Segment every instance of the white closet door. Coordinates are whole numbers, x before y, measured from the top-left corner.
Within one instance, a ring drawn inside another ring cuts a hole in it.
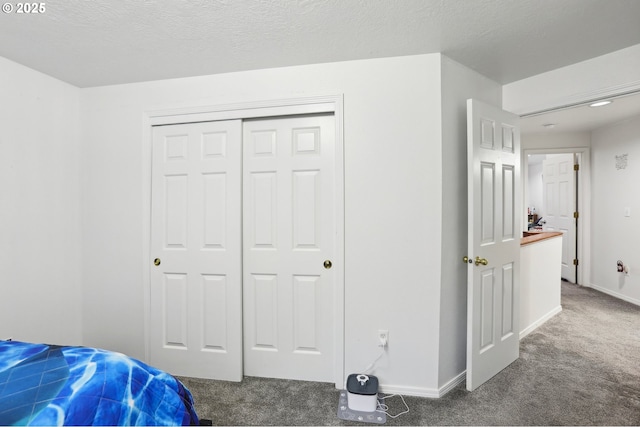
[[[334,306],[335,269],[330,268],[335,252],[336,220],[334,187],[335,161],[335,133],[334,116],[328,115],[252,120],[243,123],[243,217],[244,375],[333,382],[336,312]]]
[[[150,335],[149,352],[151,364],[177,375],[238,381],[242,379],[241,203],[241,120],[153,127],[153,132],[150,285]]]

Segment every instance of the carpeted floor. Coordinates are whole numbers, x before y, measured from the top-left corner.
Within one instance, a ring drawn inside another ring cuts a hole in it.
[[[467,392],[463,383],[440,399],[405,397],[411,412],[394,419],[388,419],[386,425],[640,425],[640,307],[614,298],[591,289],[562,283],[562,303],[563,311],[522,340],[519,359],[472,393]],[[329,384],[247,377],[240,383],[180,378],[193,393],[199,417],[213,420],[213,425],[364,425],[337,419],[338,390]],[[390,400],[390,413],[400,413],[404,407],[397,397]]]

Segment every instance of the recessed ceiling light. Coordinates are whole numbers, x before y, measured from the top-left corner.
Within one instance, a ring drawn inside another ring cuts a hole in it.
[[[590,104],[590,107],[598,107],[610,104],[613,101],[609,101],[608,100],[604,101],[601,101]]]
[[[547,123],[542,125],[543,127],[548,128],[550,129],[555,127],[557,125],[554,123]]]

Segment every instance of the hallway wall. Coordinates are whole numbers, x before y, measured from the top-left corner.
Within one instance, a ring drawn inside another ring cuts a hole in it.
[[[607,127],[598,129],[592,135],[593,174],[592,203],[593,222],[592,235],[592,253],[594,261],[591,266],[591,286],[602,291],[634,303],[640,305],[640,199],[638,189],[640,178],[640,116]],[[629,276],[617,272],[617,260],[621,260],[630,267]],[[626,216],[627,207],[631,216]]]

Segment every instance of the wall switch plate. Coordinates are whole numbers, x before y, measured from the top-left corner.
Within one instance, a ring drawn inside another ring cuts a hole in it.
[[[626,217],[630,217],[631,215],[631,208],[629,207],[625,207],[624,210],[624,216]]]

